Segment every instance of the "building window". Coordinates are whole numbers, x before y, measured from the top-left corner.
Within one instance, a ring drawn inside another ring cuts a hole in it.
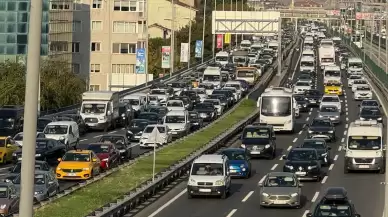
[[[79,74],[80,72],[80,64],[72,64],[72,72],[75,74]]]
[[[113,24],[113,32],[116,33],[136,33],[136,22],[117,21],[116,21]]]
[[[90,69],[92,74],[93,73],[99,73],[101,69],[99,68],[101,67],[100,64],[91,64]]]
[[[74,32],[82,32],[82,26],[81,21],[73,21],[72,25],[73,31]]]
[[[70,10],[70,6],[69,2],[55,2],[53,3],[52,1],[51,6],[51,10]]]
[[[79,53],[80,51],[80,43],[78,42],[72,42],[72,53]]]
[[[100,85],[90,85],[89,90],[90,91],[99,91],[100,89]]]
[[[64,41],[53,41],[51,42],[49,47],[51,52],[68,52],[68,42]]]
[[[101,43],[99,42],[92,42],[91,45],[91,51],[96,52],[97,51],[101,51]]]
[[[97,9],[102,8],[102,0],[93,0],[92,8]]]
[[[113,53],[118,54],[135,54],[136,52],[136,43],[113,43]]]
[[[131,69],[131,64],[112,64],[112,73],[128,74],[131,72],[130,67]]]
[[[123,11],[136,12],[137,6],[137,1],[131,0],[114,0],[114,10],[117,11]]]
[[[101,31],[102,29],[102,21],[92,21],[91,26],[92,31]]]

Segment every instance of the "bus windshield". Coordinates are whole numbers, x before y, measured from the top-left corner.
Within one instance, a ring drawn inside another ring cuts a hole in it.
[[[254,74],[256,74],[252,71],[237,71],[237,77],[254,77]]]
[[[261,100],[261,114],[267,116],[287,116],[291,115],[292,109],[292,104],[291,97],[287,96],[263,96]]]
[[[341,72],[339,71],[325,71],[325,75],[323,76],[330,77],[340,77],[341,76]]]

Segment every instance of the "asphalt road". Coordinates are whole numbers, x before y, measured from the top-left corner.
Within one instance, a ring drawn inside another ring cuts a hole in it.
[[[307,131],[300,129],[302,125],[312,120],[317,114],[317,108],[313,109],[307,113],[303,113],[297,121],[299,128],[294,134],[277,134],[277,138],[278,156],[273,160],[252,160],[253,174],[251,178],[246,180],[242,179],[232,179],[232,188],[230,196],[224,200],[216,198],[204,198],[188,199],[186,193],[186,181],[183,182],[137,214],[136,216],[161,217],[180,217],[184,216],[191,217],[243,217],[255,215],[256,216],[271,216],[304,217],[319,199],[328,187],[338,186],[345,187],[358,212],[361,216],[376,217],[381,217],[383,212],[384,202],[384,186],[380,184],[384,179],[384,175],[373,173],[355,173],[343,174],[344,156],[344,152],[341,151],[340,144],[344,142],[349,123],[358,119],[358,104],[360,103],[353,100],[351,90],[347,88],[347,80],[343,79],[345,89],[344,96],[341,97],[343,110],[341,117],[341,123],[336,128],[337,141],[329,144],[332,148],[331,155],[334,161],[332,165],[326,169],[326,175],[321,182],[306,182],[302,190],[304,197],[303,207],[300,209],[272,209],[260,208],[259,203],[259,193],[258,183],[263,181],[263,177],[270,171],[282,171],[283,163],[281,156],[302,142],[306,137]],[[317,84],[319,89],[323,90],[322,79],[322,75],[319,73]],[[231,146],[239,146],[240,142],[238,141]],[[384,117],[384,125],[386,126],[386,117]],[[384,144],[386,144],[386,138],[384,138]]]

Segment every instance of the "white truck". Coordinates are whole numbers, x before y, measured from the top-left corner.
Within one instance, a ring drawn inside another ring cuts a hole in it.
[[[347,69],[348,75],[363,75],[363,62],[361,58],[355,57],[350,57],[349,59],[348,57]]]
[[[326,46],[322,45],[324,46],[319,47],[319,62],[321,69],[325,69],[323,68],[330,65],[335,65],[335,50],[334,46]]]
[[[221,69],[218,67],[216,67],[208,66],[205,70],[203,74],[202,84],[203,83],[209,83],[214,85],[215,87],[220,88],[221,86]]]
[[[237,50],[232,52],[232,59],[233,63],[237,65],[239,67],[246,67],[248,63],[248,58],[249,60],[248,53],[250,53],[246,50]]]
[[[244,41],[241,41],[240,45],[240,49],[248,51],[250,48],[252,44],[251,41],[247,40],[242,40]]]
[[[219,51],[221,52],[216,53],[215,58],[215,62],[220,64],[224,66],[225,65],[229,63],[229,53],[224,51]]]
[[[119,93],[112,91],[90,91],[82,93],[82,103],[81,107],[80,114],[87,126],[91,129],[97,129],[107,131],[111,128],[115,129],[120,117],[119,114]]]

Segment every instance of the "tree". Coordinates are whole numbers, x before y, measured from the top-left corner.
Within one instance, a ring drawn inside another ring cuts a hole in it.
[[[50,60],[42,60],[41,65],[41,110],[49,110],[76,104],[80,101],[81,95],[85,90],[86,86],[84,81],[73,73],[68,63]],[[0,64],[0,75],[2,78],[0,81],[1,92],[0,93],[0,105],[23,105],[25,97],[25,84],[26,80],[25,77],[26,69],[25,65],[17,62],[6,61],[6,62]]]

